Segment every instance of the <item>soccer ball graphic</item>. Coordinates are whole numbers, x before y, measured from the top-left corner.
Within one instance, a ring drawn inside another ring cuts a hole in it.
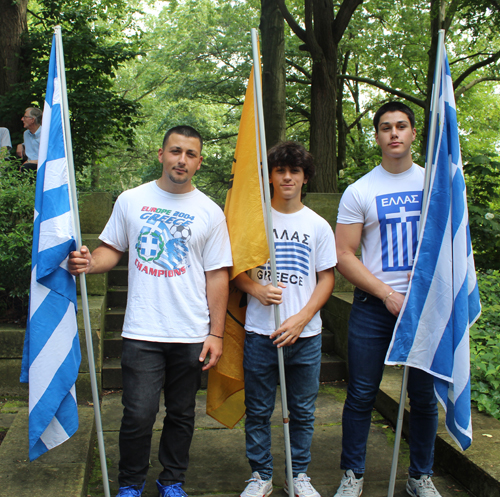
[[[189,228],[189,227],[181,225],[172,225],[174,226],[170,227],[170,232],[174,240],[182,240],[185,242],[189,241],[191,237],[191,232]]]

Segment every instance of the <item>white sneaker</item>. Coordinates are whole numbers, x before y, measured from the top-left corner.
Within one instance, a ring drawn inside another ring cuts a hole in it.
[[[271,494],[273,490],[272,479],[266,480],[262,480],[258,472],[253,472],[251,479],[247,480],[248,484],[244,490],[240,495],[240,497],[267,497]]]
[[[364,478],[356,479],[356,478],[352,470],[347,470],[343,476],[339,487],[334,497],[360,497],[363,491],[363,486]]]
[[[294,492],[295,497],[321,497],[319,493],[315,489],[310,482],[310,478],[304,473],[299,473],[298,476],[293,478]],[[288,482],[289,481],[285,480],[284,490],[288,495],[289,491],[288,486]]]
[[[409,476],[406,485],[406,489],[407,493],[414,497],[441,497],[441,494],[437,490],[434,485],[429,475],[422,475],[418,480]]]

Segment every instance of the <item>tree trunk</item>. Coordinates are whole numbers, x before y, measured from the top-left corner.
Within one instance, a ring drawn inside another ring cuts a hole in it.
[[[268,149],[286,138],[286,97],[285,62],[284,21],[275,0],[261,0],[261,11],[260,28],[262,40],[263,79],[263,102],[266,132],[266,143]]]
[[[313,0],[312,4],[314,23],[314,41],[309,47],[313,61],[311,91],[310,149],[315,159],[316,169],[316,175],[311,182],[310,191],[332,193],[337,191],[337,129],[336,125],[337,113],[337,67],[338,47],[334,39],[333,27],[334,20],[333,3],[329,1]]]
[[[336,125],[337,91],[335,83],[335,79],[337,62],[336,57],[328,63],[325,59],[313,62],[311,93],[310,150],[315,160],[316,174],[311,182],[310,191],[328,193],[336,192],[337,180],[337,171],[336,156],[337,146]]]
[[[20,55],[22,52],[22,36],[27,30],[27,6],[28,0],[0,0],[0,97],[2,97],[12,90],[13,86],[23,80],[22,61]],[[6,127],[11,131],[11,136],[16,132],[20,132],[23,127],[20,119],[22,115],[6,115],[4,114],[0,116],[0,126]],[[20,112],[25,112],[23,108]]]
[[[19,82],[19,72],[21,45],[23,33],[27,31],[27,6],[28,0],[0,0],[0,40],[0,96],[4,95],[10,90],[12,85]]]

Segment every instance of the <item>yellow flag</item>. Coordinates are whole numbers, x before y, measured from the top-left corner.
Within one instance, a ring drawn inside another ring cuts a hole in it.
[[[265,229],[263,207],[261,192],[261,156],[258,135],[258,123],[256,118],[253,69],[252,68],[243,107],[233,165],[229,190],[226,199],[225,212],[232,249],[233,267],[230,271],[230,280],[234,279],[238,274],[263,264],[269,259],[269,251]],[[209,371],[207,394],[207,413],[224,425],[231,428],[243,417],[245,410],[244,399],[243,352],[245,334],[244,323],[246,304],[243,294],[231,283],[226,323],[223,355],[216,366]]]

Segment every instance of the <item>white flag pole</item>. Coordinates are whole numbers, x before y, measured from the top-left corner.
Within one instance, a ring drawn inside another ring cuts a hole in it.
[[[82,244],[75,179],[74,165],[69,117],[69,111],[65,73],[64,55],[63,48],[61,30],[61,26],[56,26],[54,29],[56,40],[56,48],[57,68],[58,76],[60,80],[61,100],[63,119],[64,142],[68,168],[68,178],[70,189],[70,199],[72,206],[73,225],[77,248],[81,248]],[[85,274],[83,272],[80,276],[80,283],[84,324],[93,402],[102,474],[103,485],[105,497],[110,497],[109,481],[108,477],[103,434],[100,410],[100,401],[96,376],[90,318]]]
[[[274,245],[270,190],[268,178],[269,176],[267,158],[267,149],[265,135],[265,128],[262,98],[260,53],[258,47],[257,29],[252,28],[251,33],[252,39],[254,74],[254,85],[257,104],[260,140],[259,138],[262,165],[265,205],[267,222],[266,226],[270,257],[271,275],[272,285],[277,287],[276,259]],[[283,348],[277,348],[279,371],[283,424],[284,433],[286,468],[286,474],[290,497],[294,494],[293,480],[288,413]],[[275,328],[278,329],[281,325],[279,305],[274,304]]]
[[[441,76],[443,60],[443,50],[445,30],[441,29],[438,34],[438,39],[433,88],[431,99],[431,120],[429,132],[423,192],[422,199],[421,219],[425,217],[428,206],[428,200],[431,174],[433,165],[434,143],[436,134],[439,97],[439,92],[441,84]],[[389,484],[388,497],[393,497],[394,493],[402,429],[405,408],[408,379],[408,366],[404,366],[402,383],[394,445],[392,463]],[[419,235],[420,237],[423,225],[420,221]],[[409,297],[407,293],[405,298]]]

